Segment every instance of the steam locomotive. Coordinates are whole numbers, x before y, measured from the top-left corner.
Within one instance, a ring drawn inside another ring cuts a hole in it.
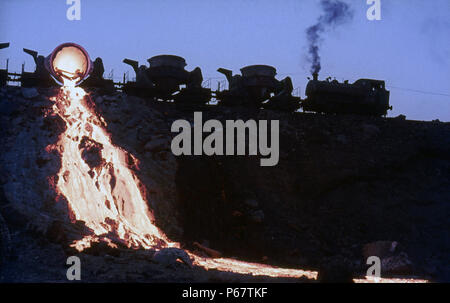
[[[314,78],[308,82],[305,93],[307,97],[302,103],[302,107],[304,111],[311,111],[321,113],[326,113],[372,115],[376,116],[387,115],[387,111],[392,109],[389,103],[390,92],[385,89],[385,82],[380,80],[366,79],[360,79],[351,84],[346,81],[343,84],[335,80],[331,81],[330,80],[318,81],[318,73],[313,75]]]

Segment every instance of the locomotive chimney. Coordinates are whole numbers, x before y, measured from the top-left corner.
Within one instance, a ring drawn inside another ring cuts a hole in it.
[[[316,72],[314,73],[313,74],[313,80],[317,81],[318,79],[318,73]]]

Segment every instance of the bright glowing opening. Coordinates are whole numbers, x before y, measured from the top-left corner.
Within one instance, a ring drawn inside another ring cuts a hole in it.
[[[53,71],[57,76],[62,78],[65,86],[74,86],[79,80],[83,79],[87,72],[88,66],[88,60],[89,60],[82,50],[74,46],[67,46],[62,48],[56,53],[52,62],[52,67]]]

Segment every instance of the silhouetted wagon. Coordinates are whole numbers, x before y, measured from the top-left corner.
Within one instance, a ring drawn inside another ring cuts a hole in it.
[[[270,98],[272,93],[276,87],[278,82],[275,78],[276,70],[274,67],[266,65],[252,65],[241,68],[241,75],[233,75],[231,70],[220,68],[217,70],[226,76],[229,84],[229,89],[227,90],[216,93],[216,97],[219,101],[219,105],[224,105],[228,106],[233,105],[240,105],[261,108],[262,103]]]
[[[55,82],[48,71],[45,66],[45,57],[37,54],[39,52],[24,48],[23,51],[29,55],[33,57],[36,67],[34,72],[25,72],[23,69],[21,76],[21,87],[49,87],[56,86]]]
[[[124,93],[146,97],[151,97],[166,101],[171,100],[180,104],[206,104],[211,98],[211,90],[202,87],[203,78],[201,70],[198,66],[192,71],[185,70],[186,62],[184,58],[173,55],[158,55],[148,59],[149,67],[142,65],[140,67],[138,61],[124,58],[123,62],[133,67],[136,74],[136,81],[126,83],[123,87]]]
[[[173,55],[160,55],[147,59],[150,65],[147,70],[147,74],[149,78],[155,85],[154,89],[157,93],[158,96],[164,99],[168,99],[174,93],[179,90],[179,86],[187,81],[188,76],[188,72],[184,69],[186,65],[185,59],[181,57]]]
[[[387,111],[392,109],[389,103],[390,92],[385,89],[385,82],[380,80],[366,79],[360,79],[352,84],[347,82],[341,83],[335,80],[331,81],[319,81],[316,74],[313,79],[308,82],[305,93],[307,97],[302,103],[302,107],[304,111],[311,111],[321,113],[354,114],[377,116],[387,115]]]

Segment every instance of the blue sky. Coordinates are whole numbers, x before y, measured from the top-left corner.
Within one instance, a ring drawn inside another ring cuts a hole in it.
[[[26,70],[34,70],[34,64],[31,57],[22,52],[22,48],[32,48],[47,56],[60,43],[72,41],[83,45],[93,58],[102,56],[105,66],[105,76],[113,69],[116,80],[121,79],[123,72],[130,71],[130,76],[134,75],[130,68],[121,62],[126,56],[146,64],[149,57],[160,54],[173,54],[183,56],[188,63],[187,70],[200,66],[206,79],[211,77],[215,81],[224,78],[215,70],[220,66],[238,72],[243,66],[253,64],[268,64],[276,67],[280,80],[289,74],[303,95],[309,73],[309,64],[306,59],[307,42],[305,32],[306,28],[314,24],[321,12],[318,0],[188,0],[139,0],[129,1],[107,0],[81,0],[81,21],[69,21],[66,17],[67,5],[65,0],[0,0],[0,42],[11,42],[11,47],[0,51],[0,67],[5,68],[6,58],[10,58],[10,71],[20,71],[22,62],[26,63]],[[390,116],[405,114],[409,119],[450,121],[450,0],[382,0],[382,21],[368,21],[366,17],[368,6],[365,0],[346,0],[354,12],[353,21],[326,32],[321,46],[322,68],[320,79],[331,75],[339,80],[348,79],[352,82],[360,78],[385,79],[391,92],[391,104],[395,107]]]

